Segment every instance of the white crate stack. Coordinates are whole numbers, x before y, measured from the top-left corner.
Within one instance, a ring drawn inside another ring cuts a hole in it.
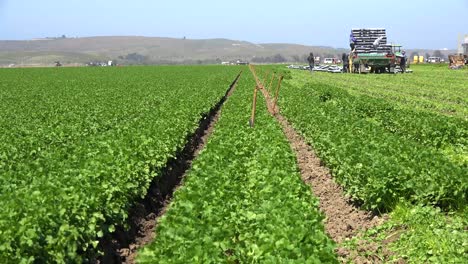
[[[352,29],[352,33],[356,40],[355,49],[357,53],[386,53],[391,51],[391,45],[387,44],[386,30],[382,28],[376,28],[372,29]],[[379,38],[379,37],[383,37],[379,43],[379,45],[375,48],[373,44],[375,40]]]

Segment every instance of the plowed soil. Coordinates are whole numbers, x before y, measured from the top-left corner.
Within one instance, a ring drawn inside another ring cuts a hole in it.
[[[135,204],[129,213],[129,222],[130,228],[117,227],[115,232],[103,238],[100,242],[99,249],[104,252],[104,256],[100,257],[91,262],[98,263],[119,263],[131,264],[135,263],[136,254],[138,249],[153,241],[156,237],[155,230],[158,224],[158,220],[165,212],[175,190],[183,185],[183,180],[191,166],[193,161],[204,147],[209,137],[212,133],[215,125],[221,114],[221,107],[234,91],[237,83],[242,73],[242,71],[232,83],[224,96],[200,121],[198,129],[191,135],[188,136],[187,143],[183,149],[177,153],[176,157],[170,160],[160,174],[152,183],[145,198]]]
[[[368,229],[382,224],[388,218],[385,216],[380,217],[369,212],[358,208],[354,204],[344,193],[343,190],[333,179],[329,169],[324,166],[311,147],[302,136],[298,134],[283,116],[279,114],[274,114],[281,125],[284,133],[288,139],[293,150],[296,154],[298,166],[303,180],[306,184],[310,186],[315,196],[319,198],[321,211],[326,215],[325,224],[326,231],[333,240],[338,243],[337,254],[344,262],[352,261],[354,263],[381,263],[382,261],[372,256],[365,257],[359,256],[358,252],[375,251],[379,246],[372,244],[367,244],[361,241],[358,246],[357,252],[351,252],[339,245],[347,238],[351,238]]]
[[[315,196],[319,198],[320,204],[320,210],[325,214],[325,230],[334,241],[337,242],[338,246],[336,251],[341,261],[345,263],[351,262],[356,263],[383,263],[388,256],[392,253],[381,245],[370,243],[360,240],[356,249],[350,250],[339,245],[348,238],[356,237],[362,232],[368,229],[382,224],[387,218],[387,216],[377,216],[368,211],[362,210],[357,207],[350,198],[345,195],[343,189],[334,181],[329,169],[324,166],[310,145],[306,141],[289,123],[280,113],[279,106],[274,103],[264,86],[258,78],[254,66],[248,67],[256,80],[258,89],[261,91],[267,103],[267,109],[278,121],[281,125],[284,133],[290,143],[291,148],[295,152],[302,179],[306,184],[310,186]],[[383,259],[375,254],[364,254],[367,252],[376,252],[377,250],[383,253]]]

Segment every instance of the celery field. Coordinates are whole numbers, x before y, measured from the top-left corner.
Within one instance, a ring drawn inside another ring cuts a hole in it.
[[[324,227],[326,216],[319,208],[320,201],[301,178],[296,155],[276,118],[268,113],[264,97],[258,93],[255,128],[249,126],[255,80],[246,66],[144,66],[139,67],[0,69],[0,263],[89,263],[104,256],[101,246],[105,237],[128,227],[131,209],[149,193],[150,186],[186,146],[191,137],[217,105],[221,107],[206,144],[190,163],[190,167],[157,221],[155,239],[137,251],[136,263],[348,263],[336,254],[337,243],[332,240]],[[383,235],[404,228],[404,236],[389,245],[394,253],[394,261],[401,259],[409,262],[440,263],[466,259],[468,180],[468,70],[450,71],[444,66],[413,65],[414,74],[383,75],[334,74],[285,69],[284,65],[262,65],[258,68],[284,75],[278,102],[280,112],[313,149],[347,196],[360,208],[378,216],[388,214],[389,221],[372,232]],[[441,238],[434,242],[424,226],[433,226]],[[240,76],[230,95],[226,93],[238,75]],[[369,236],[377,242],[385,238]]]

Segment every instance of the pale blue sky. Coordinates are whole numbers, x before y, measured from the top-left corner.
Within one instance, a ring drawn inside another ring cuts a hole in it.
[[[429,48],[434,49],[449,48],[456,49],[458,33],[468,34],[468,0],[390,0],[386,1],[368,0],[345,1],[339,0],[291,0],[287,1],[247,0],[220,1],[210,0],[187,1],[167,0],[161,1],[133,0],[0,0],[0,40],[26,39],[58,36],[62,35],[83,37],[91,36],[127,35],[198,38],[225,38],[250,41],[257,43],[293,43],[339,47],[347,47],[349,31],[354,27],[387,27],[387,34],[390,41],[401,44],[408,48]]]

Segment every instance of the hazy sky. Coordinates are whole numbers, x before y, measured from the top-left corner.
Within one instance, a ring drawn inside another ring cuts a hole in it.
[[[211,0],[180,1],[176,0],[153,1],[143,0],[0,0],[0,39],[5,40],[50,37],[63,35],[83,37],[89,36],[130,35],[199,38],[225,38],[250,41],[257,43],[293,43],[339,47],[347,47],[350,28],[386,27],[389,40],[409,48],[429,48],[434,49],[449,48],[456,49],[458,33],[468,34],[468,0],[391,0],[387,1],[369,0],[344,1],[340,0],[291,0],[287,1],[247,0],[219,1]]]

